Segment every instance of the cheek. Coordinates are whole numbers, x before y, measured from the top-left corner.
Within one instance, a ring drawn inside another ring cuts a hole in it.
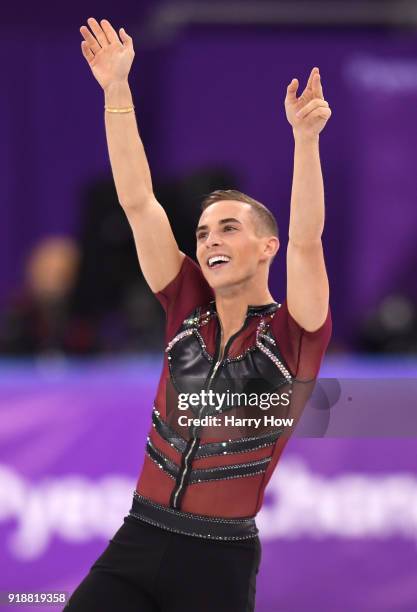
[[[248,262],[249,262],[256,256],[258,251],[257,244],[249,240],[246,240],[237,246],[237,252],[240,258]]]
[[[259,261],[259,248],[258,244],[251,241],[248,241],[243,247],[242,249],[239,249],[239,262],[240,266],[249,272],[256,271]]]

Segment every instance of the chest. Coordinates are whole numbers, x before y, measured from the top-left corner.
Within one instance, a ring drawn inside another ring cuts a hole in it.
[[[203,388],[220,390],[226,388],[231,391],[240,392],[251,385],[260,386],[267,391],[274,390],[291,380],[291,375],[281,355],[278,344],[270,328],[273,313],[263,316],[247,317],[241,329],[234,333],[223,334],[218,318],[207,313],[205,317],[194,316],[185,321],[176,335],[169,343],[166,350],[171,381],[177,391],[183,393],[198,392]]]

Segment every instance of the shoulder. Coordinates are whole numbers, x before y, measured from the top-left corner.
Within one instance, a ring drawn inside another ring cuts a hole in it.
[[[287,301],[285,299],[276,311],[271,323],[271,329],[285,360],[286,360],[293,375],[302,379],[311,379],[317,376],[320,368],[321,362],[330,340],[332,329],[332,322],[330,306],[329,307],[326,319],[319,329],[312,331],[308,331],[302,328],[291,315],[288,309]]]
[[[160,291],[154,294],[165,310],[167,317],[167,335],[172,336],[176,331],[185,319],[194,313],[198,307],[204,306],[211,302],[214,298],[213,291],[207,282],[198,264],[188,256],[184,255],[180,270],[175,278],[165,287]]]

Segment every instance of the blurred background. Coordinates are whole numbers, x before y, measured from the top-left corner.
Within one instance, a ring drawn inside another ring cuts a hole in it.
[[[3,170],[0,235],[0,509],[1,567],[0,590],[73,590],[126,515],[141,463],[164,346],[164,314],[139,270],[131,230],[116,197],[106,148],[102,92],[81,53],[79,28],[91,17],[109,19],[116,29],[123,27],[133,37],[136,55],[130,78],[140,131],[152,173],[155,193],[167,211],[181,250],[194,257],[194,230],[202,197],[216,188],[237,188],[262,202],[275,212],[281,231],[281,252],[271,270],[271,293],[278,302],[285,298],[285,254],[292,172],[293,138],[283,110],[287,84],[296,76],[303,88],[312,66],[320,67],[325,96],[334,112],[320,142],[327,206],[324,242],[330,282],[334,332],[321,375],[339,379],[364,378],[369,388],[378,379],[417,377],[417,201],[415,144],[417,140],[417,7],[416,1],[342,0],[185,2],[149,0],[122,4],[75,1],[71,4],[22,4],[3,7],[0,19],[2,71],[0,163]],[[264,561],[258,581],[257,611],[417,610],[417,457],[414,437],[398,439],[296,439],[290,442],[267,491],[266,504],[259,516]]]

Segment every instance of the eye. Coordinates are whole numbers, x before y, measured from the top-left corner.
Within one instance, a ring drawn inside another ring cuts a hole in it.
[[[207,232],[203,232],[205,231],[198,233],[197,236],[197,240],[201,240],[202,239],[207,235]]]
[[[228,225],[224,226],[224,231],[226,231],[235,230],[236,228],[232,226]]]

